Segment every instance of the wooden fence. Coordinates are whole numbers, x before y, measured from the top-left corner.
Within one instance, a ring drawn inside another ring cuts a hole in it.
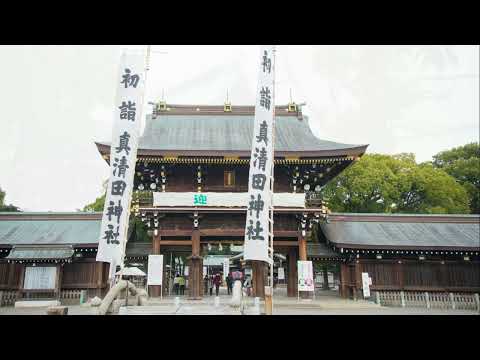
[[[51,298],[51,293],[41,293],[27,294],[29,296],[21,295],[19,299],[19,292],[16,290],[0,290],[0,306],[13,306],[17,300],[35,300],[40,299]],[[76,305],[80,304],[82,289],[70,289],[66,290],[61,290],[60,296],[60,300],[63,305]]]
[[[382,306],[414,307],[442,309],[475,310],[480,312],[480,301],[479,294],[465,293],[428,292],[408,291],[375,291],[373,294],[375,301]]]
[[[14,305],[16,300],[17,300],[17,296],[18,292],[15,290],[0,290],[0,307],[3,306],[12,306]]]
[[[67,290],[61,290],[60,296],[60,300],[63,306],[64,305],[76,305],[80,304],[80,300],[82,291],[81,289],[69,289]]]

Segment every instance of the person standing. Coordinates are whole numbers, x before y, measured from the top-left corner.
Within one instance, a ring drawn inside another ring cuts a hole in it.
[[[250,296],[250,293],[252,285],[251,279],[249,275],[247,276],[246,277],[243,285],[246,290],[247,296]]]
[[[214,278],[214,282],[216,294],[216,296],[219,296],[219,289],[221,282],[221,275],[218,273],[217,273]]]
[[[185,280],[184,276],[180,276],[179,281],[180,295],[184,295],[185,284]]]
[[[176,273],[173,284],[174,286],[174,291],[175,295],[178,295],[179,293],[179,279],[180,281],[179,273]]]
[[[213,284],[214,284],[213,280],[214,276],[212,274],[209,278],[209,290],[210,296],[212,296],[213,290]]]
[[[233,282],[231,276],[230,276],[231,274],[229,273],[226,278],[226,282],[228,294],[229,296],[232,292]]]

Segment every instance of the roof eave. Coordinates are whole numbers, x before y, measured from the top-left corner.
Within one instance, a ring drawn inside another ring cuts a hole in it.
[[[137,155],[140,156],[227,156],[250,157],[252,151],[248,150],[172,150],[150,149],[139,148]],[[365,153],[368,145],[360,145],[349,148],[338,149],[334,150],[299,151],[275,151],[275,155],[278,157],[312,157],[310,158],[325,157],[352,156],[360,157]],[[105,143],[95,142],[98,150],[106,161],[110,153],[110,145]]]

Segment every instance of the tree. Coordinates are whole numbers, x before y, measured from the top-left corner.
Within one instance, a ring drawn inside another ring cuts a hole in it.
[[[329,183],[323,191],[324,195],[329,201],[331,210],[339,212],[380,213],[469,213],[468,202],[468,196],[465,189],[451,176],[444,171],[429,164],[417,164],[414,155],[409,153],[405,153],[391,156],[379,154],[364,155],[361,160],[351,166]]]
[[[89,212],[100,212],[104,210],[104,206],[105,202],[107,189],[108,185],[108,180],[105,180],[102,185],[103,191],[103,195],[100,195],[102,196],[96,198],[96,200],[92,203],[88,204],[84,207],[82,211]]]
[[[433,156],[433,161],[432,163],[435,168],[440,168],[453,177],[464,187],[468,194],[469,198],[469,204],[471,213],[478,214],[480,213],[480,147],[478,142],[473,142],[465,145],[441,152]]]
[[[4,202],[6,194],[7,193],[0,188],[0,212],[19,212],[21,211],[18,207],[11,204],[7,205]]]
[[[82,211],[89,212],[100,212],[104,210],[104,206],[106,197],[106,194],[104,194],[99,197],[97,197],[95,201],[92,203],[85,205]]]
[[[129,222],[129,231],[131,239],[136,242],[150,242],[151,238],[148,234],[148,230],[145,224],[138,218],[131,214]],[[104,191],[102,195],[96,198],[95,201],[85,206],[82,211],[89,212],[103,212],[105,203],[106,195],[108,184],[108,180],[105,180],[102,185]]]

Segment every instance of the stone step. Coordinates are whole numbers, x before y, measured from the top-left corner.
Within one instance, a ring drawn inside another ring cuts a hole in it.
[[[230,308],[226,306],[217,307],[209,306],[181,306],[177,309],[172,306],[136,306],[128,307],[122,306],[119,310],[119,315],[240,315],[240,311],[235,309]]]
[[[55,300],[31,300],[29,301],[16,301],[14,307],[17,308],[26,308],[39,307],[43,307],[60,306],[61,305],[59,301]]]

